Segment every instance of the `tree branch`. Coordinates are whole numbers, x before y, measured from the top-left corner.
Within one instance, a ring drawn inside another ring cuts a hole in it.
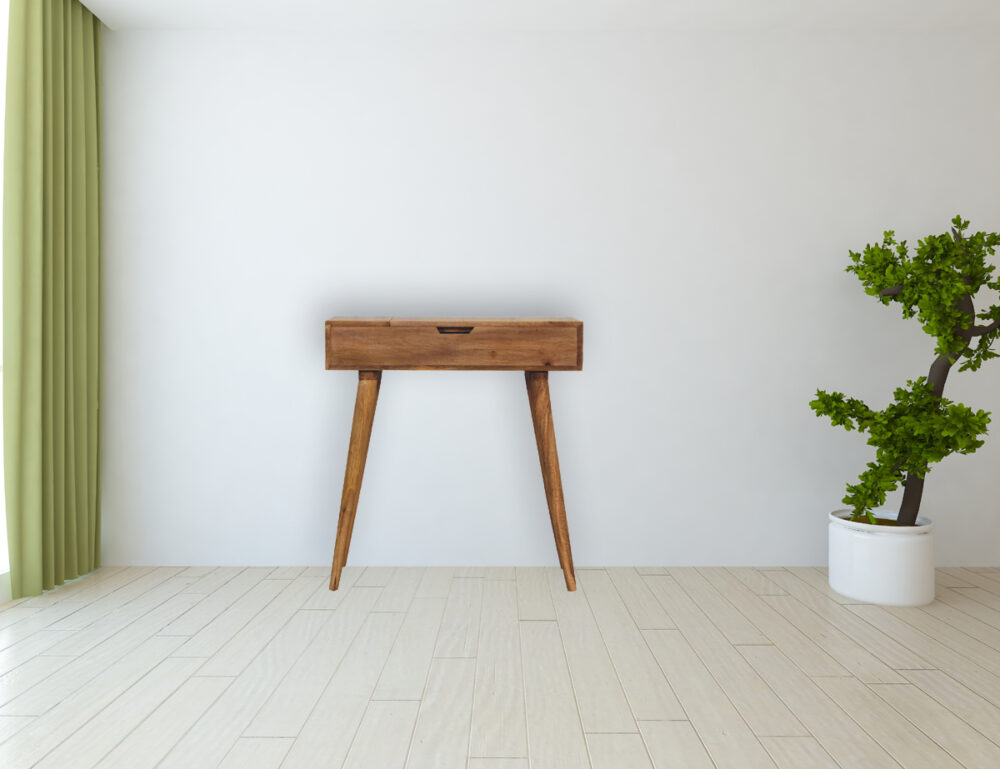
[[[983,326],[973,325],[970,330],[972,336],[982,336],[991,333],[999,328],[1000,328],[1000,318],[987,326]]]
[[[884,289],[879,292],[879,296],[895,296],[899,294],[903,289],[903,285],[899,285]]]

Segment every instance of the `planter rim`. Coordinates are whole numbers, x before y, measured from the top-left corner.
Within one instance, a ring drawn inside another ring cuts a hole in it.
[[[833,511],[829,515],[829,520],[836,525],[866,533],[891,536],[915,536],[929,533],[933,529],[934,523],[929,519],[918,515],[915,526],[898,526],[900,527],[874,525],[866,522],[849,520],[854,511],[846,509]],[[873,512],[885,517],[897,517],[898,511],[880,509]]]

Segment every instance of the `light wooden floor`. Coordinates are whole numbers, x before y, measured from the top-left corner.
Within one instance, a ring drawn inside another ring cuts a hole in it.
[[[347,568],[340,592],[326,591],[326,568],[106,568],[49,594],[0,606],[0,765],[6,769],[201,769],[460,769],[684,769],[777,767],[781,769],[1000,768],[1000,568],[938,570],[938,601],[924,609],[888,609],[851,602],[830,591],[819,569],[578,569],[579,592],[567,594],[557,568],[418,569]]]

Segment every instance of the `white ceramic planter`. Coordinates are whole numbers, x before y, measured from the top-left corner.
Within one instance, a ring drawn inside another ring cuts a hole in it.
[[[838,510],[829,515],[829,583],[832,589],[847,597],[876,604],[895,606],[919,606],[932,602],[935,594],[934,573],[935,560],[931,520],[920,517],[913,527],[880,526],[850,520],[851,510]],[[880,510],[876,512],[880,518],[895,518],[895,512]]]

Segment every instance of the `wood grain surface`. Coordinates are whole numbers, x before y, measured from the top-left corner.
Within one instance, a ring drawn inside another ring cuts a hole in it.
[[[576,587],[566,514],[557,453],[548,384],[548,373],[527,371],[525,375],[529,401],[547,503],[560,564],[564,573],[567,589],[573,591]]]
[[[411,370],[580,370],[582,366],[582,322],[564,318],[333,318],[326,322],[326,369]]]
[[[330,582],[330,590],[336,590],[339,585],[341,570],[346,562],[356,513],[381,379],[381,371],[359,371],[359,379],[340,510]]]

